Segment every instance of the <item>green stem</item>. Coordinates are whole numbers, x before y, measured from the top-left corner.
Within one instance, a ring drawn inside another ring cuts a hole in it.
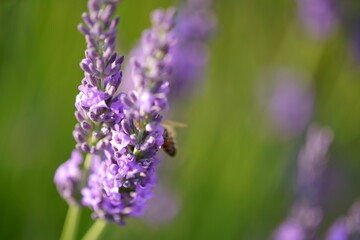
[[[88,177],[90,173],[90,169],[92,160],[92,156],[91,154],[87,154],[85,158],[82,173],[82,179],[79,185],[79,189],[81,189],[87,185]]]
[[[81,214],[81,210],[79,206],[70,205],[68,210],[63,229],[60,239],[61,240],[75,240],[77,236],[77,232],[80,218]]]
[[[106,226],[106,221],[101,219],[99,219],[95,221],[95,222],[87,232],[83,238],[83,240],[98,240]]]

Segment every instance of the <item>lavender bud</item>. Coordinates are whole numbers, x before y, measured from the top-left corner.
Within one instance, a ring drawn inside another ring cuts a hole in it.
[[[90,131],[92,129],[92,125],[89,123],[85,121],[82,121],[81,123],[81,127],[85,130]]]
[[[122,130],[128,135],[131,135],[133,132],[133,130],[130,125],[128,120],[126,119],[124,119],[120,122]]]
[[[86,57],[92,59],[97,58],[98,56],[98,52],[97,54],[96,49],[92,48],[88,49],[85,51],[85,53]]]
[[[110,64],[105,68],[104,73],[104,75],[109,76],[112,68],[112,64]]]
[[[89,73],[93,73],[92,72],[90,69],[88,64],[87,64],[84,60],[80,62],[80,65],[81,69]]]
[[[164,18],[164,14],[163,10],[156,10],[154,11],[153,11],[151,15],[151,19],[154,25],[160,25]]]
[[[118,86],[120,82],[120,78],[119,75],[114,75],[114,76],[110,78],[108,84],[112,86],[116,87]]]
[[[109,21],[110,17],[111,17],[115,10],[115,5],[111,4],[109,5],[107,5],[103,11],[101,15],[101,19],[105,22]]]
[[[87,44],[87,48],[90,49],[96,49],[98,44],[97,43],[90,35],[86,35],[85,37]]]
[[[86,35],[90,35],[90,33],[89,29],[87,29],[81,22],[78,26],[78,30],[83,34]]]
[[[115,47],[116,35],[112,36],[108,38],[105,39],[105,43],[107,48],[111,50],[111,49]]]
[[[82,135],[86,135],[86,132],[81,128],[80,124],[76,124],[75,127],[75,131],[76,131],[82,134]]]
[[[105,68],[105,63],[103,59],[102,58],[98,58],[96,62],[97,64],[97,69],[99,72],[103,72],[103,71]]]
[[[92,121],[96,122],[98,119],[98,118],[94,112],[90,112],[89,111],[88,116]]]
[[[98,70],[96,68],[93,63],[90,63],[88,66],[91,72],[89,73],[92,73],[97,76],[98,75],[100,74]]]
[[[95,0],[89,0],[88,4],[88,8],[90,12],[97,12],[100,8],[99,1]]]
[[[84,12],[82,15],[82,17],[85,23],[90,27],[95,23],[93,22],[88,14]]]
[[[128,96],[124,94],[125,95],[122,95],[120,96],[121,102],[130,108],[134,107],[134,105],[132,101],[130,100]]]
[[[75,118],[78,119],[76,120],[80,122],[84,120],[84,118],[82,114],[78,111],[75,111],[74,116],[75,114]]]
[[[109,75],[113,75],[117,73],[121,68],[121,66],[122,65],[118,64],[113,68],[111,69]]]
[[[96,149],[99,151],[104,149],[106,146],[107,145],[105,141],[101,140],[96,144]]]
[[[118,64],[122,64],[125,58],[126,57],[122,56],[118,58],[115,63]]]
[[[76,149],[80,151],[82,151],[81,144],[77,143],[75,146]]]
[[[115,51],[109,58],[108,60],[108,64],[111,65],[111,63],[113,63],[115,61],[117,54]]]
[[[109,26],[109,28],[115,28],[118,24],[120,19],[121,18],[117,17],[115,18],[111,21],[111,22]]]
[[[84,136],[79,132],[77,131],[73,131],[73,136],[76,141],[76,142],[81,143],[85,142]]]
[[[81,146],[82,151],[84,152],[88,152],[89,154],[90,150],[90,146],[86,143],[82,143]]]
[[[100,132],[93,132],[92,135],[94,138],[100,138],[104,135]]]
[[[92,30],[93,34],[98,36],[102,34],[102,32],[101,23],[97,22],[96,22],[93,27]]]
[[[108,45],[107,47],[106,45],[106,50],[104,51],[103,56],[105,59],[108,59],[114,51],[115,47],[114,45]]]
[[[99,82],[99,79],[98,79],[90,74],[86,73],[86,76],[89,82],[92,86],[97,86]]]

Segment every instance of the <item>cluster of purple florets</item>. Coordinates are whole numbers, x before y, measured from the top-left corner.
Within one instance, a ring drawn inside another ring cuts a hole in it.
[[[307,140],[305,145],[301,151],[298,158],[297,189],[297,194],[296,199],[287,218],[276,230],[272,238],[274,240],[313,240],[320,239],[318,232],[324,219],[324,213],[322,205],[322,192],[326,167],[329,154],[329,148],[333,138],[332,131],[328,128],[322,128],[312,124],[307,133]],[[342,240],[357,239],[360,235],[360,202],[356,201],[350,209],[348,215],[337,219],[329,229],[324,239],[329,240]]]
[[[203,77],[205,67],[208,61],[208,45],[209,39],[211,39],[216,29],[216,20],[211,10],[212,2],[211,0],[187,0],[185,4],[181,7],[177,16],[177,23],[174,29],[177,37],[177,46],[171,50],[174,57],[173,65],[174,67],[174,71],[172,75],[172,79],[173,85],[171,89],[172,93],[170,96],[179,97],[185,94],[189,94],[189,84],[193,89]]]
[[[275,232],[273,239],[276,240],[284,240],[289,239],[298,240],[315,239],[316,231],[322,220],[323,215],[320,203],[321,188],[324,172],[328,158],[328,151],[333,138],[331,130],[327,128],[322,128],[312,124],[307,133],[307,140],[305,145],[299,153],[298,162],[297,187],[297,198],[293,205],[290,213],[288,217]]]
[[[124,218],[128,216],[135,217],[143,215],[146,205],[146,201],[153,195],[151,190],[156,184],[156,177],[154,167],[159,161],[157,154],[164,142],[163,135],[164,130],[160,123],[162,119],[161,111],[168,109],[167,95],[169,91],[169,80],[171,72],[171,61],[173,56],[169,53],[175,42],[172,30],[174,24],[175,10],[171,9],[166,11],[158,10],[152,14],[152,21],[153,27],[143,33],[141,47],[143,54],[141,58],[132,59],[133,71],[132,77],[135,88],[129,93],[121,93],[119,86],[122,80],[121,66],[124,60],[124,56],[118,56],[115,51],[116,35],[116,28],[120,18],[111,19],[119,0],[89,0],[88,6],[90,14],[84,13],[82,17],[87,26],[80,24],[79,29],[85,36],[87,44],[86,58],[81,61],[80,66],[85,71],[85,76],[79,88],[80,92],[77,96],[75,105],[77,110],[75,116],[79,122],[75,127],[73,135],[77,143],[70,159],[59,167],[55,175],[55,182],[61,195],[71,204],[77,204],[90,207],[94,210],[94,217],[101,218],[120,224],[124,224]],[[87,154],[84,161],[83,153]]]

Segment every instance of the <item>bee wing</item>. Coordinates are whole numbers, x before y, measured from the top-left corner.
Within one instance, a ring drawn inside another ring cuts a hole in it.
[[[168,132],[169,136],[170,136],[174,139],[175,139],[177,134],[174,126],[173,126],[166,124],[162,123],[161,125],[163,125],[164,129],[165,127]]]
[[[175,127],[186,128],[188,127],[187,124],[183,123],[170,120],[166,120],[166,119],[162,121],[162,123],[163,125]]]

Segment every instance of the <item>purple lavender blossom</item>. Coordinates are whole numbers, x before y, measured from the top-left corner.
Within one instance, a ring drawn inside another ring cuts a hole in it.
[[[278,228],[273,237],[274,240],[289,240],[288,236],[294,236],[294,239],[316,239],[316,231],[322,219],[322,209],[320,205],[320,200],[322,180],[328,157],[328,151],[330,144],[332,141],[332,134],[331,130],[313,125],[308,129],[306,143],[299,154],[298,161],[297,188],[297,197],[287,220]]]
[[[113,13],[119,0],[108,0],[104,1],[98,0],[89,0],[88,6],[89,10],[89,14],[85,13],[82,15],[83,19],[87,26],[80,24],[78,28],[85,36],[87,43],[87,49],[85,53],[86,58],[81,61],[80,66],[85,71],[85,77],[79,87],[80,92],[77,96],[75,105],[77,109],[75,115],[80,123],[75,128],[73,135],[78,144],[77,149],[87,153],[95,153],[102,150],[108,145],[111,138],[110,128],[116,123],[120,122],[123,117],[122,111],[123,107],[116,92],[122,80],[121,65],[124,59],[124,56],[118,57],[115,51],[116,33],[116,27],[120,18],[110,19]]]
[[[347,240],[349,236],[348,230],[346,224],[345,219],[339,219],[333,224],[329,230],[327,235],[326,240]]]
[[[174,30],[178,40],[177,46],[173,50],[174,60],[172,65],[174,70],[173,76],[171,80],[172,88],[172,95],[177,96],[189,92],[203,77],[204,71],[208,61],[208,43],[213,34],[216,27],[216,21],[211,9],[211,0],[187,0],[180,10],[176,20],[177,24]]]
[[[291,69],[274,69],[266,72],[266,76],[261,82],[260,94],[259,95],[261,103],[267,111],[271,125],[277,135],[284,139],[289,139],[302,134],[308,125],[312,116],[313,110],[314,95],[311,86],[307,84],[308,80],[302,73]]]
[[[114,13],[119,0],[89,0],[88,4],[89,14],[84,13],[82,17],[87,26],[81,24],[77,27],[85,36],[87,44],[87,48],[85,52],[85,58],[81,61],[80,66],[84,71],[85,76],[79,88],[80,92],[76,98],[75,106],[77,110],[75,116],[79,122],[75,127],[73,135],[77,143],[77,150],[73,152],[72,160],[59,167],[55,177],[55,181],[62,196],[68,200],[69,197],[77,196],[81,189],[85,187],[90,170],[89,167],[104,157],[104,150],[109,147],[112,137],[111,130],[115,124],[119,123],[123,117],[123,106],[120,101],[119,96],[115,94],[121,82],[122,78],[121,65],[125,57],[118,57],[115,51],[116,35],[116,27],[120,18],[111,19],[112,14]],[[82,167],[82,152],[88,154]],[[74,202],[80,202],[80,199],[72,199],[71,203]],[[69,178],[75,183],[70,184]]]
[[[299,17],[303,25],[306,30],[313,38],[321,40],[327,38],[334,29],[337,23],[338,19],[336,9],[332,0],[297,0],[298,6],[298,11]]]
[[[145,217],[145,221],[151,226],[157,226],[168,223],[175,218],[179,211],[180,206],[180,202],[176,192],[175,192],[168,188],[163,187],[159,187],[154,190],[154,198],[150,199],[148,204],[149,206],[146,212]]]
[[[175,10],[171,9],[165,11],[157,10],[152,13],[152,28],[144,31],[141,44],[142,58],[132,60],[134,72],[132,76],[134,83],[135,89],[128,94],[119,92],[119,86],[122,80],[121,66],[125,57],[118,57],[115,51],[116,33],[116,27],[120,18],[111,19],[119,0],[89,0],[88,7],[90,12],[82,15],[83,19],[87,26],[80,24],[78,28],[85,35],[87,46],[85,53],[86,58],[81,61],[80,66],[85,71],[85,76],[79,88],[80,92],[77,96],[75,106],[77,110],[75,116],[79,122],[75,127],[73,135],[77,143],[74,155],[70,161],[60,166],[55,178],[60,194],[69,201],[75,201],[94,210],[93,218],[101,218],[119,224],[124,224],[125,217],[136,217],[143,216],[148,200],[153,196],[152,188],[156,186],[157,180],[154,167],[159,161],[157,154],[164,142],[163,135],[164,130],[160,123],[162,119],[161,111],[168,109],[167,94],[169,90],[169,82],[172,58],[171,49],[175,42],[172,30],[174,24]],[[82,168],[82,152],[87,154]],[[82,195],[82,199],[73,200],[75,195]]]
[[[188,94],[203,77],[204,71],[208,61],[208,43],[212,36],[216,27],[216,21],[211,9],[211,0],[187,0],[179,10],[175,20],[176,24],[173,31],[177,41],[176,46],[172,47],[171,51],[172,59],[171,63],[172,73],[169,81],[171,88],[170,97],[175,97],[184,94]],[[132,89],[134,83],[129,80],[135,66],[134,64],[131,64],[125,68],[125,74],[126,78],[124,84],[124,89]],[[131,51],[130,56],[131,56],[139,61],[144,61],[145,53],[141,46],[138,43]]]
[[[339,219],[335,221],[335,222],[328,231],[326,240],[338,240],[359,239],[360,237],[360,201],[356,201],[350,209],[348,215],[349,216],[339,218]]]
[[[104,151],[104,161],[92,168],[87,189],[83,189],[83,204],[91,207],[95,210],[94,217],[99,217],[123,225],[125,217],[136,217],[143,216],[149,199],[153,196],[152,188],[156,186],[157,180],[154,167],[159,161],[157,154],[164,141],[162,135],[164,130],[160,123],[162,119],[161,111],[168,109],[167,97],[168,89],[168,80],[171,71],[170,64],[172,57],[168,52],[175,43],[171,30],[174,20],[175,9],[170,9],[166,11],[158,10],[153,12],[152,17],[153,28],[144,31],[141,44],[142,58],[134,59],[132,61],[134,71],[132,77],[136,89],[127,94],[121,94],[119,97],[123,106],[122,120],[111,128],[111,138],[110,143]]]
[[[55,174],[54,180],[57,185],[58,190],[61,196],[70,204],[76,204],[77,201],[74,195],[75,191],[79,184],[81,180],[81,171],[80,166],[83,162],[82,154],[78,150],[74,150],[71,155],[71,158],[62,164],[57,170]]]
[[[276,231],[273,238],[275,240],[290,240],[288,239],[295,240],[305,240],[305,233],[303,228],[299,222],[297,220],[293,219],[289,219],[283,223]]]

